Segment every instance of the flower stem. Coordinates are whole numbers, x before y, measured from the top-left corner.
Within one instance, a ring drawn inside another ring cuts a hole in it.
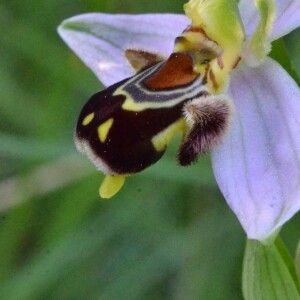
[[[300,294],[295,279],[290,270],[291,264],[285,248],[281,242],[276,242],[270,245],[264,245],[255,240],[247,240],[243,266],[242,285],[243,295],[246,300],[279,299],[295,300],[299,299]]]

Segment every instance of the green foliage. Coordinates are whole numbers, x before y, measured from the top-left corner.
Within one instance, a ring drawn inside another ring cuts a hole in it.
[[[245,300],[277,299],[295,300],[299,299],[299,294],[293,276],[288,269],[284,260],[276,244],[266,246],[257,241],[249,240],[247,243],[244,261],[243,282],[243,292]]]
[[[295,261],[296,273],[299,285],[300,287],[300,241],[299,241],[296,252]]]
[[[199,163],[189,168],[181,168],[175,163],[176,141],[166,155],[158,164],[141,174],[127,180],[126,187],[111,201],[101,201],[98,197],[98,188],[102,177],[86,159],[77,153],[73,144],[73,130],[79,110],[88,97],[102,87],[97,80],[62,42],[56,32],[56,27],[67,17],[90,11],[98,11],[114,13],[181,12],[183,1],[148,1],[76,0],[72,1],[44,0],[13,1],[3,0],[0,5],[0,26],[4,29],[0,37],[0,53],[1,59],[0,80],[1,84],[0,135],[0,289],[1,300],[52,299],[221,299],[242,299],[240,282],[245,235],[234,216],[225,203],[214,181],[207,156],[201,159]],[[276,58],[286,67],[286,62],[291,62],[288,71],[294,70],[295,77],[300,74],[299,49],[299,30],[283,40],[279,46],[274,45],[273,54],[280,45],[286,51],[277,51]],[[283,230],[283,237],[293,254],[299,235],[299,213]]]

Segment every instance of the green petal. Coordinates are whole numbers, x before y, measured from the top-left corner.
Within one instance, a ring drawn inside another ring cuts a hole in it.
[[[254,0],[255,4],[260,15],[260,20],[252,36],[246,46],[244,58],[246,60],[247,64],[251,66],[255,66],[259,65],[270,51],[271,49],[271,44],[269,40],[268,41],[268,36],[271,31],[274,20],[275,14],[275,7],[274,0]]]
[[[218,43],[223,49],[230,48],[239,48],[244,38],[244,32],[236,0],[213,0],[209,1],[203,0],[191,0],[186,4],[184,5],[185,15],[192,20],[192,24],[202,27],[203,29],[210,38]]]
[[[227,74],[235,67],[241,55],[241,51],[244,40],[244,28],[240,16],[236,0],[213,0],[209,1],[203,0],[191,0],[184,5],[185,15],[192,20],[192,25],[200,28],[205,32],[209,39],[217,43],[223,50],[221,58],[223,65],[221,68],[216,61],[210,65],[218,86],[223,86],[226,81]]]

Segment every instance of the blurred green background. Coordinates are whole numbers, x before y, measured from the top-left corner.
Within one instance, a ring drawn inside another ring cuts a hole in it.
[[[0,4],[0,23],[2,30],[0,38],[0,166],[0,297],[5,300],[62,299],[242,299],[240,286],[245,235],[236,219],[225,203],[214,181],[208,157],[201,158],[199,163],[189,168],[180,168],[175,162],[176,146],[179,141],[174,141],[164,158],[153,167],[138,175],[128,179],[122,191],[110,201],[99,200],[98,188],[103,176],[85,158],[77,153],[73,144],[73,131],[80,108],[89,96],[102,87],[92,74],[57,36],[56,28],[62,20],[74,15],[94,11],[114,13],[181,12],[183,1],[167,0],[137,1],[129,0],[75,0],[71,1],[55,0],[2,0]],[[298,31],[275,43],[272,54],[296,79],[300,74],[300,32]],[[299,234],[300,218],[299,214],[284,227],[281,235],[293,256]]]

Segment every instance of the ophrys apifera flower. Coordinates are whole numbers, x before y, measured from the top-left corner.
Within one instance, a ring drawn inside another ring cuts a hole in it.
[[[280,65],[268,57],[271,42],[288,33],[300,25],[300,1],[240,1],[238,8],[235,1],[198,1],[194,0],[185,5],[186,16],[168,14],[128,15],[89,14],[73,17],[63,22],[59,29],[60,34],[65,41],[106,86],[113,86],[93,96],[83,109],[77,127],[77,144],[95,163],[98,168],[108,175],[102,189],[102,195],[110,196],[122,186],[125,176],[142,170],[158,160],[162,155],[171,137],[178,131],[183,132],[183,142],[179,150],[178,159],[183,166],[196,160],[199,154],[211,149],[213,167],[217,182],[226,200],[239,219],[249,238],[263,240],[279,228],[300,209],[300,124],[298,120],[300,115],[300,88]],[[133,75],[133,69],[139,73],[129,80],[121,81]]]

